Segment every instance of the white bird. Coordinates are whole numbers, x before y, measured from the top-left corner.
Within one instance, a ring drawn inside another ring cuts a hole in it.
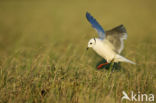
[[[89,40],[87,49],[89,48],[93,48],[93,50],[107,61],[107,63],[102,64],[98,66],[98,68],[102,67],[102,66],[110,63],[111,62],[125,62],[133,64],[135,64],[135,63],[131,61],[120,55],[120,54],[124,47],[123,40],[127,38],[127,33],[125,27],[122,25],[120,25],[108,31],[104,31],[100,24],[87,12],[86,15],[87,20],[91,23],[93,28],[95,28],[98,33],[99,37],[100,38],[93,38]]]

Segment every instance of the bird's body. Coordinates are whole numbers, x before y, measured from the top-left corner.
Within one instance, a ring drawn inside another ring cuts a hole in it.
[[[109,63],[113,61],[114,62],[126,62],[130,63],[135,64],[135,63],[131,61],[120,55],[121,51],[123,50],[124,46],[123,39],[124,41],[127,37],[127,33],[125,27],[122,25],[120,25],[108,31],[104,32],[104,31],[100,24],[88,13],[87,12],[86,16],[88,20],[97,31],[99,35],[99,38],[94,38],[90,39],[90,41],[88,43],[88,48],[92,47],[94,51],[102,57]]]
[[[92,50],[95,50],[98,55],[99,53],[99,55],[107,60],[107,62],[111,62],[113,58],[114,58],[116,53],[114,52],[112,48],[113,48],[110,42],[107,40],[106,39],[103,41],[97,38],[96,39],[96,46],[95,44],[92,48],[94,49]]]
[[[109,64],[111,61],[116,62],[126,62],[130,63],[135,64],[135,63],[125,58],[116,52],[114,51],[114,47],[111,42],[106,39],[102,40],[98,38],[92,38],[89,43],[95,41],[96,41],[96,44],[92,46],[93,50],[99,55],[105,59],[106,59],[106,60]]]

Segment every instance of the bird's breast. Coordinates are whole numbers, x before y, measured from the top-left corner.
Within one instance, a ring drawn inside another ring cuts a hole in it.
[[[92,48],[98,53],[96,54],[98,54],[103,57],[103,58],[107,60],[107,62],[109,62],[114,58],[116,54],[112,49],[107,43],[99,42],[100,43],[96,43],[98,44]]]

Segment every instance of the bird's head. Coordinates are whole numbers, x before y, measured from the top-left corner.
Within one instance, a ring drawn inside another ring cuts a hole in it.
[[[87,50],[92,47],[96,44],[96,40],[97,39],[93,38],[89,40]]]

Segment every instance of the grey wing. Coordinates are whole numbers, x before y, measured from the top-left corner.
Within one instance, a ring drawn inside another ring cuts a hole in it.
[[[127,39],[127,33],[125,27],[122,25],[120,25],[108,31],[106,31],[106,39],[113,45],[114,49],[115,52],[120,53],[122,52],[120,51],[122,51],[124,47],[124,43],[123,40]]]

